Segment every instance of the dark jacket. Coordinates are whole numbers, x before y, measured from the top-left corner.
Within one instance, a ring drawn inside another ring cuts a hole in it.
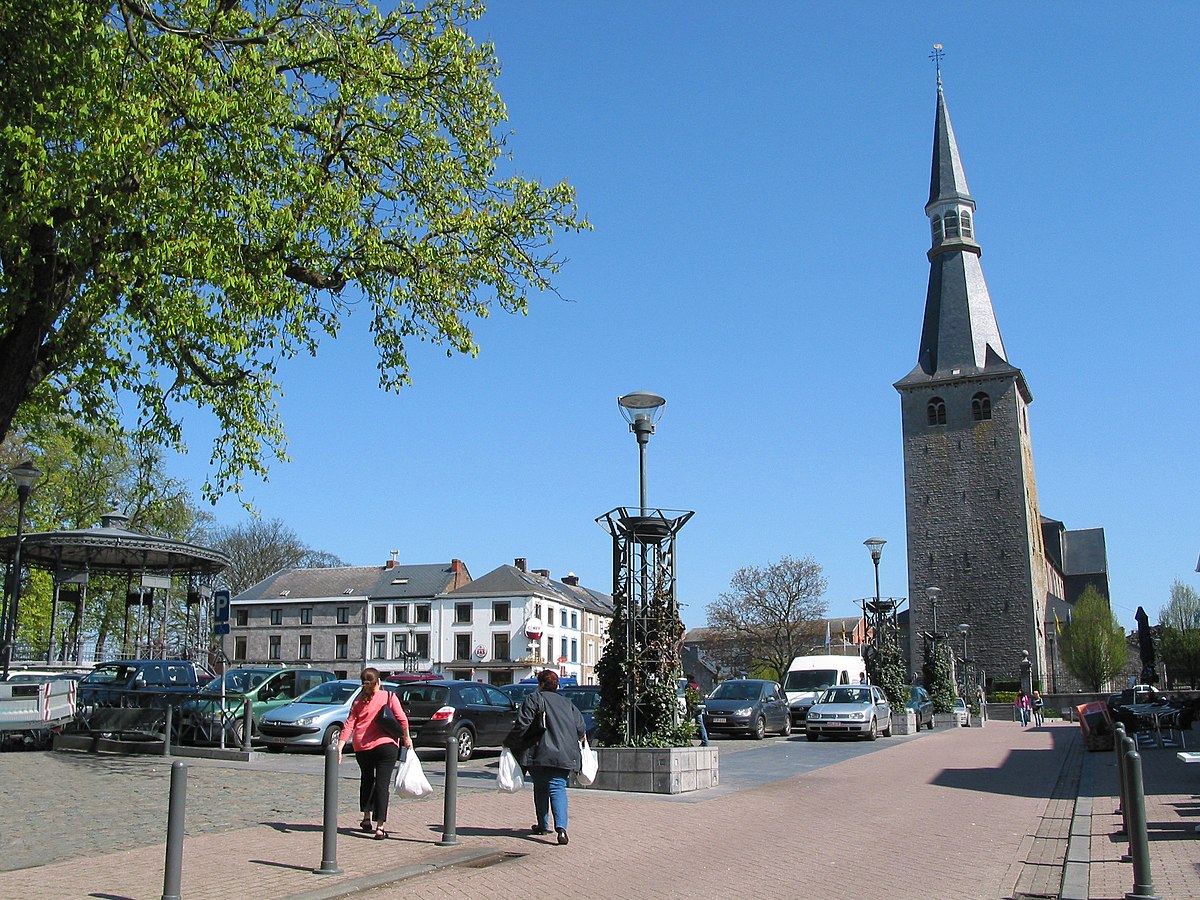
[[[581,713],[575,705],[556,692],[539,690],[529,695],[523,702],[514,726],[504,744],[511,749],[522,767],[540,766],[564,769],[577,773],[581,766],[581,744],[586,732],[586,726]],[[543,708],[546,712],[546,731],[536,743],[526,744],[526,734],[535,721],[540,721]]]

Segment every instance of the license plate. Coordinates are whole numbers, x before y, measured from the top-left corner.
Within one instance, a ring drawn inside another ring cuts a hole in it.
[[[725,724],[728,720],[724,717],[714,717],[710,720],[715,724]]]
[[[286,742],[286,738],[282,737],[267,737],[267,744],[283,744]]]

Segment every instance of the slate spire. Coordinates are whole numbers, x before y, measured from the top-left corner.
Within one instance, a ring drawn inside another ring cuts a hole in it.
[[[939,73],[938,81],[929,198],[925,208],[931,228],[930,269],[924,320],[917,366],[895,386],[900,387],[942,380],[1018,371],[1009,365],[980,263],[981,248],[975,239],[975,202],[969,191]],[[1021,378],[1022,392],[1028,394]]]

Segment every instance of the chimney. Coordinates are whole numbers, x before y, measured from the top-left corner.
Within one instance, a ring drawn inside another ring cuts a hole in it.
[[[516,558],[514,561],[514,565],[519,571],[524,572],[528,572],[527,565],[527,558]]]
[[[579,584],[579,578],[574,572],[570,572],[562,579],[563,583],[576,588]]]
[[[395,568],[398,564],[398,558],[399,550],[391,550],[390,553],[391,558],[385,563],[385,569],[390,569]]]
[[[464,569],[462,561],[456,558],[452,559],[450,568],[452,574],[458,575],[462,573]]]
[[[534,569],[532,573],[547,579],[551,578],[550,577],[550,569]]]

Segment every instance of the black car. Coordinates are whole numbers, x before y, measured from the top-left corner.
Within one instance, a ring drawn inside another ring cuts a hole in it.
[[[518,706],[503,692],[491,685],[470,681],[437,680],[399,685],[396,691],[408,718],[414,746],[445,748],[450,734],[458,738],[457,756],[460,761],[468,761],[479,747],[499,748],[515,724]]]
[[[932,731],[934,725],[934,704],[928,692],[922,686],[914,685],[910,687],[910,697],[905,707],[915,713],[916,727],[918,732],[923,725]]]
[[[587,737],[589,744],[593,744],[595,727],[594,714],[600,703],[600,687],[596,685],[587,685],[585,686],[568,686],[559,688],[559,693],[571,701],[580,711],[584,719]]]

